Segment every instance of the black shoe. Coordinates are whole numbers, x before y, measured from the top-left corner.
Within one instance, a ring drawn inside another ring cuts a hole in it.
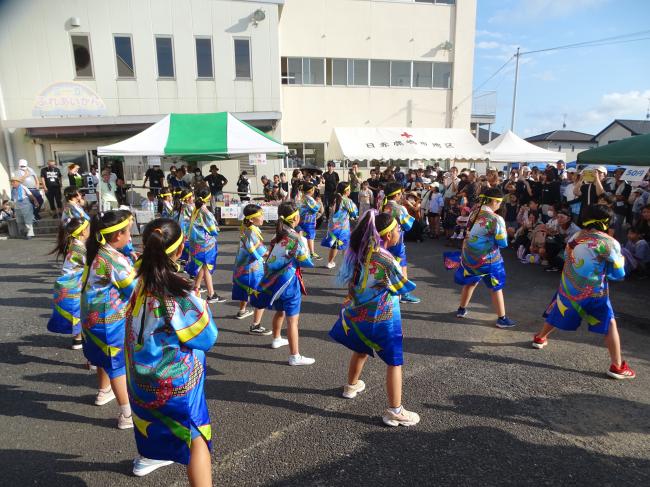
[[[83,341],[81,337],[74,337],[72,340],[71,350],[78,350],[83,348]]]
[[[226,299],[225,299],[215,293],[213,294],[207,298],[207,302],[210,303],[222,303],[226,301]]]
[[[249,334],[254,335],[267,336],[272,334],[272,330],[264,328],[264,327],[259,324],[255,324],[257,325],[252,325],[249,329]]]

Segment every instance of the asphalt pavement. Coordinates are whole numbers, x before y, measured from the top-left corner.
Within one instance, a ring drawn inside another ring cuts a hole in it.
[[[211,305],[220,332],[217,344],[209,353],[205,390],[212,420],[214,485],[234,486],[384,486],[520,486],[525,485],[650,486],[650,280],[614,283],[610,292],[620,325],[624,355],[639,376],[631,381],[615,381],[605,376],[610,361],[601,337],[581,329],[575,333],[556,333],[543,351],[530,348],[531,337],[541,323],[541,315],[557,286],[559,275],[516,262],[512,251],[505,251],[508,282],[505,291],[508,313],[519,325],[513,330],[497,330],[486,288],[478,288],[467,319],[454,318],[460,292],[451,273],[443,269],[441,255],[447,248],[439,241],[408,244],[409,272],[422,303],[402,305],[405,359],[404,406],[421,414],[422,422],[413,428],[387,428],[379,418],[385,406],[385,365],[378,359],[369,361],[363,376],[368,389],[352,401],[340,398],[350,352],[327,337],[345,293],[333,285],[333,271],[320,267],[303,272],[308,290],[301,317],[301,353],[317,359],[312,367],[288,367],[288,349],[271,350],[269,337],[249,336],[249,320],[235,320],[236,302]],[[133,432],[115,429],[116,403],[94,407],[95,377],[85,369],[82,352],[69,350],[69,338],[48,333],[45,326],[50,313],[52,285],[61,267],[46,254],[53,242],[49,239],[0,240],[0,484],[10,486],[162,486],[187,484],[184,466],[165,467],[142,479],[131,476],[131,462],[136,453]],[[225,230],[220,237],[220,252],[215,281],[218,292],[229,296],[237,233]],[[270,327],[270,313],[263,318]]]

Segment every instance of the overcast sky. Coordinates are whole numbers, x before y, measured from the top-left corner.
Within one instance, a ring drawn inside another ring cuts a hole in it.
[[[474,83],[475,89],[493,74],[521,46],[522,52],[610,37],[641,31],[649,31],[640,37],[649,37],[641,41],[536,54],[521,57],[515,132],[523,137],[562,128],[563,115],[566,114],[567,129],[595,134],[615,118],[644,119],[648,106],[650,96],[650,0],[477,0],[477,26],[475,56]],[[479,91],[497,91],[497,120],[492,130],[501,132],[510,128],[514,71],[514,60]]]

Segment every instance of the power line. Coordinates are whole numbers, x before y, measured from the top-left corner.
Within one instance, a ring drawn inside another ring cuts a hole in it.
[[[576,43],[529,51],[522,52],[520,55],[524,55],[549,51],[582,47],[588,47],[592,45],[608,45],[607,41],[619,41],[614,43],[629,42],[646,39],[649,37],[645,37],[637,39],[623,39],[627,37],[634,37],[636,36],[650,34],[650,30],[642,31],[621,35],[598,39]]]
[[[490,81],[510,63],[515,57],[513,54],[500,68],[498,68],[495,72],[476,88],[466,97],[457,104],[454,108],[455,110],[470,98],[472,98],[474,94]]]

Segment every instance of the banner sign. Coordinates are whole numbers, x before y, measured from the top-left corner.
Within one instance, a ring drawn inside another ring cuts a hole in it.
[[[261,154],[249,154],[249,163],[252,165],[266,165],[267,161],[265,152]]]
[[[80,83],[72,82],[62,82],[52,84],[46,88],[38,95],[32,108],[32,116],[37,117],[56,117],[103,116],[107,115],[107,108],[103,100],[91,89]]]
[[[650,168],[650,167],[626,167],[626,170],[622,177],[622,179],[628,182],[639,182],[644,180],[645,176]]]

